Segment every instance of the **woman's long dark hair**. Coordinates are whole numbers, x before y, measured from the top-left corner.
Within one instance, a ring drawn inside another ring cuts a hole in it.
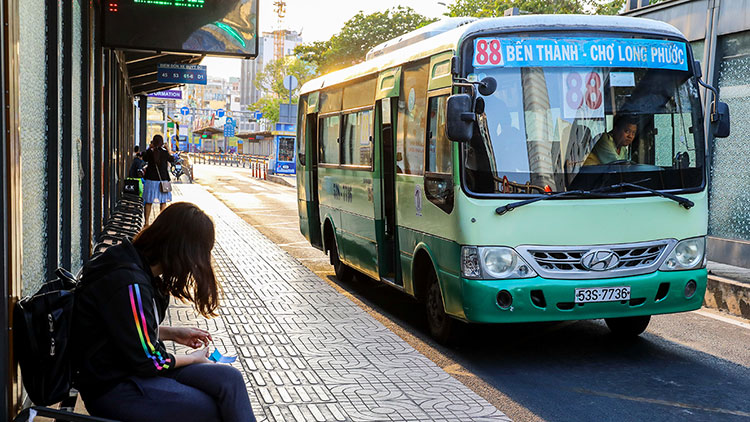
[[[219,287],[212,268],[211,255],[215,240],[214,224],[210,217],[192,203],[178,202],[169,206],[161,212],[153,223],[138,234],[133,241],[133,245],[146,259],[149,265],[160,265],[163,271],[162,278],[155,287],[163,294],[170,294],[177,298],[193,302],[200,314],[207,317],[214,316],[219,303]]]

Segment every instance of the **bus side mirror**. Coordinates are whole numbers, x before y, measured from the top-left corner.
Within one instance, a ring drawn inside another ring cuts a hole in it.
[[[719,138],[727,138],[730,134],[730,119],[729,108],[726,103],[718,101],[715,105],[715,109],[711,116],[711,121],[714,137]]]
[[[699,60],[695,60],[694,62],[693,69],[694,76],[698,79],[700,79],[702,76],[702,72],[701,65]]]
[[[468,142],[473,138],[474,124],[476,117],[474,110],[472,97],[468,94],[454,94],[449,97],[447,101],[446,132],[447,137],[452,141],[459,142]]]

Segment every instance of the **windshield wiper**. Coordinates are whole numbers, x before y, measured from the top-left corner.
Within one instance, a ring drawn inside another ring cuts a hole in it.
[[[633,183],[629,183],[625,182],[619,184],[613,185],[609,188],[616,189],[622,187],[629,187],[649,192],[664,198],[672,200],[676,202],[680,205],[686,209],[690,209],[695,205],[694,202],[686,198],[653,189]]]
[[[618,189],[624,187],[629,187],[648,192],[677,202],[686,209],[692,208],[695,204],[688,199],[671,194],[662,192],[633,183],[619,183],[608,186],[592,190],[576,190],[561,192],[556,194],[540,196],[535,198],[511,203],[497,208],[495,213],[502,215],[519,207],[540,201],[568,196],[572,196],[576,195],[588,197],[593,197],[610,198],[615,196],[615,194],[605,192],[611,190]]]

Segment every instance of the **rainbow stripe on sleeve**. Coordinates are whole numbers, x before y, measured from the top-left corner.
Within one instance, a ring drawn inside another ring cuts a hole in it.
[[[139,286],[136,284],[129,286],[130,300],[135,324],[142,346],[147,358],[151,359],[157,369],[161,371],[170,367],[171,359],[162,357],[161,353],[154,347],[150,340],[149,336],[142,304]]]

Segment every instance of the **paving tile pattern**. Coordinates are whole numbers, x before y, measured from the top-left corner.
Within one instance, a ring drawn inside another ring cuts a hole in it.
[[[234,365],[243,372],[256,416],[261,421],[509,421],[505,415],[441,369],[240,218],[199,185],[173,185],[175,198],[196,203],[212,216],[216,225],[217,241],[214,249],[215,271],[223,286],[224,296],[219,318],[206,320],[196,314],[189,305],[177,303],[170,307],[169,323],[176,325],[197,325],[210,330],[219,349],[227,355],[239,355]],[[177,347],[174,352],[183,353],[185,348]]]

